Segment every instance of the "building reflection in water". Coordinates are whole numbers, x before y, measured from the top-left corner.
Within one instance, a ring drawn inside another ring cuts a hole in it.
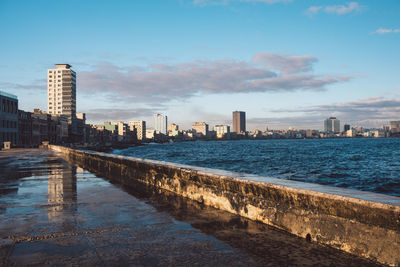
[[[49,220],[56,222],[63,222],[70,221],[76,211],[77,197],[77,180],[76,175],[77,171],[76,166],[67,164],[63,165],[56,168],[53,166],[48,166],[51,167],[48,177],[48,202],[49,206],[48,215]]]

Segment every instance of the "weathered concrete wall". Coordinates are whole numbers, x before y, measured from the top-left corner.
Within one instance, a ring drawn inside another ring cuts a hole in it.
[[[72,160],[80,164],[87,169],[124,184],[129,184],[132,179],[150,185],[167,190],[216,208],[220,209],[271,225],[296,235],[343,250],[350,253],[386,264],[396,266],[400,266],[400,198],[379,194],[284,180],[183,165],[95,152],[74,150],[58,146],[50,145],[51,149],[62,153]]]

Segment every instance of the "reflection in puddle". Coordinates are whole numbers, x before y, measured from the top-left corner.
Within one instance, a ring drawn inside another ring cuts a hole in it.
[[[65,213],[71,214],[76,211],[77,197],[77,180],[76,176],[77,170],[77,166],[68,164],[64,168],[52,169],[49,171],[48,180],[48,205],[49,203],[48,216],[49,220],[53,221],[57,221],[65,218]]]

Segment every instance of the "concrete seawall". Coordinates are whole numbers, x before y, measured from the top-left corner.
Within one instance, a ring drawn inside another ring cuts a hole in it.
[[[372,193],[278,179],[170,163],[159,161],[142,159],[95,152],[74,150],[64,147],[49,145],[50,149],[60,152],[73,161],[90,170],[117,182],[129,185],[132,180],[138,181],[159,188],[167,190],[207,205],[265,223],[306,239],[328,245],[355,255],[375,260],[381,263],[396,266],[400,266],[400,198]]]

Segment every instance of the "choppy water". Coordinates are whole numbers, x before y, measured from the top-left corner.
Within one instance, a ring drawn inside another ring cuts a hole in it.
[[[400,196],[400,139],[318,139],[316,140],[256,140],[228,141],[204,141],[164,144],[152,144],[121,150],[115,150],[113,154],[119,154],[186,164],[196,166],[214,168],[280,178],[361,190]]]

